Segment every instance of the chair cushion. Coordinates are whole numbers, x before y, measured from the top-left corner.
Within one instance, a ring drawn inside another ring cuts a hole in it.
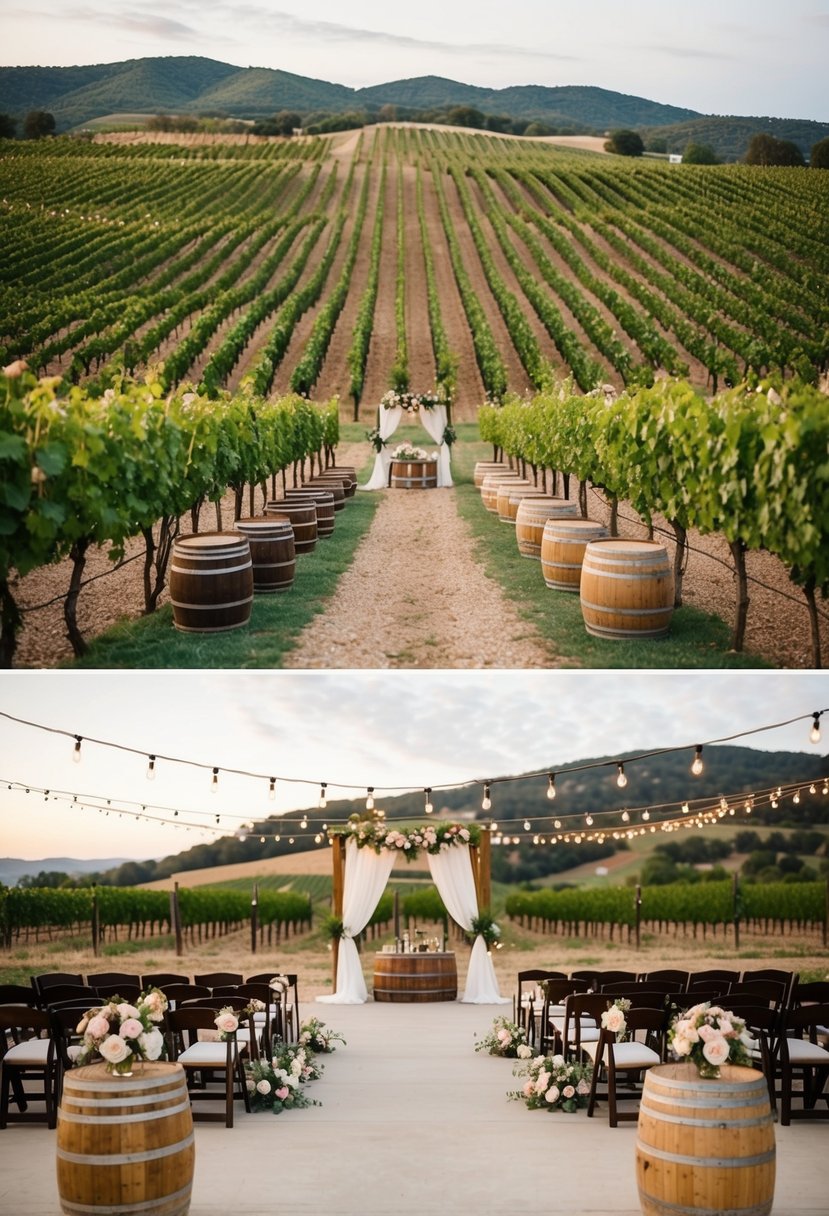
[[[226,1043],[200,1042],[192,1045],[178,1055],[177,1061],[185,1066],[196,1067],[224,1067],[227,1059]]]
[[[659,1054],[648,1046],[636,1041],[611,1044],[616,1069],[635,1068],[647,1068],[658,1064],[662,1061]]]
[[[32,1039],[12,1046],[3,1057],[3,1062],[13,1064],[17,1066],[43,1066],[47,1063],[47,1059],[50,1043],[49,1039]]]
[[[786,1038],[786,1046],[790,1062],[795,1065],[829,1065],[829,1051],[807,1040]]]

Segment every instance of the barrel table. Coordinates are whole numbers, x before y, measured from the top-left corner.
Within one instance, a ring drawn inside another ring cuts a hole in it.
[[[373,990],[375,1001],[388,1002],[422,1002],[453,1001],[457,999],[457,970],[455,954],[451,952],[420,952],[400,953],[380,952],[375,955]]]
[[[584,552],[580,585],[580,599],[583,618],[587,632],[594,636],[615,639],[657,638],[667,635],[670,629],[674,603],[674,579],[666,548],[657,542],[616,538],[589,541]]]
[[[184,1070],[180,1063],[140,1062],[129,1077],[108,1073],[103,1062],[67,1071],[57,1118],[57,1180],[62,1212],[70,1216],[104,1216],[113,1212],[146,1216],[184,1216],[189,1211],[195,1160],[193,1121]]]
[[[219,632],[243,626],[249,621],[253,599],[253,575],[251,551],[248,538],[237,533],[209,532],[179,537],[174,544],[170,565],[170,593],[175,629],[186,632]]]
[[[660,1064],[646,1072],[637,1127],[636,1166],[640,1203],[644,1216],[708,1216],[712,1213],[726,1213],[730,1216],[766,1216],[772,1209],[775,1179],[775,1138],[766,1078],[758,1070],[728,1064],[721,1066],[719,1079],[701,1078],[694,1063]]]
[[[392,459],[390,467],[390,487],[404,489],[420,489],[437,488],[437,460],[418,460]]]

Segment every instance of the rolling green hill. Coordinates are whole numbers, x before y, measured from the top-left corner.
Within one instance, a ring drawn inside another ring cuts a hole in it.
[[[241,119],[261,119],[282,110],[294,110],[304,115],[357,111],[375,117],[386,107],[394,107],[398,117],[411,119],[456,107],[469,107],[486,114],[542,123],[559,132],[602,134],[613,128],[634,128],[667,139],[670,152],[682,152],[689,141],[708,144],[726,161],[741,158],[752,135],[762,130],[793,141],[807,154],[813,144],[829,134],[829,124],[780,118],[704,116],[695,111],[591,86],[517,86],[489,89],[429,75],[357,89],[268,68],[242,68],[199,56],[141,58],[116,63],[62,68],[36,67],[0,67],[0,110],[21,120],[30,109],[45,109],[53,113],[60,133],[108,115],[119,113],[221,114]]]

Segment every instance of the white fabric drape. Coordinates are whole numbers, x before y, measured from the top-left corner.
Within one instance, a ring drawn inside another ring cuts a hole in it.
[[[453,483],[450,469],[451,463],[450,446],[442,442],[447,420],[447,408],[443,405],[437,405],[430,409],[420,409],[415,417],[438,446],[437,479],[437,487],[451,487]],[[359,488],[366,490],[374,490],[386,488],[389,482],[389,473],[392,457],[387,447],[383,447],[376,455],[374,469],[368,482]],[[407,412],[398,406],[388,409],[381,406],[379,410],[379,425],[380,437],[387,442],[397,429]]]
[[[336,1004],[358,1004],[367,1002],[368,995],[354,938],[364,928],[375,909],[388,881],[394,862],[395,854],[393,850],[383,848],[378,855],[371,847],[359,848],[354,839],[348,839],[345,846],[343,913],[344,934],[339,943],[336,990],[333,994],[316,997],[318,1001]]]
[[[449,914],[467,932],[471,931],[473,921],[479,911],[468,845],[454,845],[436,854],[427,854],[430,872]],[[507,1004],[509,999],[501,997],[491,958],[483,937],[478,934],[471,952],[465,990],[459,1001],[466,1003],[487,1004]]]

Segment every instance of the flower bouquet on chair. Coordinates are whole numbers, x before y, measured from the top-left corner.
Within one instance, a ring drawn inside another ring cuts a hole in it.
[[[751,1039],[741,1018],[717,1005],[702,1002],[679,1014],[672,1022],[669,1029],[669,1046],[677,1060],[695,1063],[701,1077],[715,1079],[720,1076],[720,1068],[723,1064],[750,1065],[749,1047]]]
[[[167,1008],[167,999],[159,989],[151,988],[140,995],[135,1005],[122,1001],[116,994],[104,1005],[88,1010],[77,1025],[76,1033],[82,1036],[81,1047],[72,1065],[76,1067],[101,1059],[106,1062],[108,1072],[129,1076],[136,1062],[146,1060],[152,1061],[166,1058],[166,1044],[159,1025]]]

